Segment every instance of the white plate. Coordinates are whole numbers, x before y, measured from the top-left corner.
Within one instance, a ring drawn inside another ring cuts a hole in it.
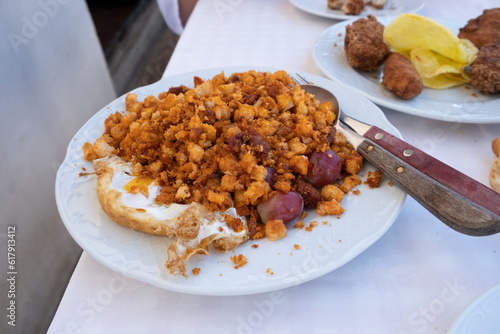
[[[452,326],[447,332],[449,334],[474,334],[478,333],[485,334],[498,334],[500,331],[500,285],[496,285],[474,300],[462,313]]]
[[[86,141],[93,142],[102,134],[104,127],[103,123],[110,113],[124,110],[125,96],[121,96],[93,116],[77,133],[69,145],[66,158],[58,170],[56,181],[56,200],[61,217],[70,234],[83,249],[105,266],[124,275],[162,288],[179,292],[207,295],[240,295],[264,292],[296,285],[324,275],[343,265],[365,250],[383,235],[393,223],[402,208],[406,195],[399,187],[389,186],[386,179],[379,189],[368,189],[366,185],[358,186],[362,194],[346,196],[342,204],[346,211],[341,217],[321,217],[310,211],[305,223],[316,219],[320,225],[311,231],[290,228],[286,238],[273,242],[264,239],[247,242],[236,249],[236,254],[242,254],[248,258],[248,264],[235,270],[230,259],[234,252],[222,253],[212,250],[209,256],[195,255],[188,262],[188,275],[195,266],[201,268],[200,275],[187,278],[167,275],[164,265],[167,249],[171,242],[168,238],[140,233],[113,223],[100,208],[96,193],[96,179],[94,175],[79,177],[83,166],[88,172],[93,170],[91,163],[82,159],[82,146]],[[327,79],[308,74],[302,74],[307,78],[335,93],[345,111],[353,116],[378,126],[400,137],[399,133],[387,120],[381,110],[365,98]],[[191,86],[195,75],[205,79],[211,78],[222,70],[227,74],[246,71],[251,68],[226,68],[200,71],[166,78],[154,84],[134,90],[140,101],[150,94],[155,96],[173,86],[183,85]],[[362,172],[366,178],[368,170],[375,170],[367,162]],[[301,248],[297,251],[293,244],[298,244]],[[255,243],[259,248],[250,247]],[[269,267],[273,274],[266,272]],[[256,70],[275,70],[258,68]]]
[[[332,10],[327,7],[327,0],[289,0],[296,7],[304,11],[318,16],[341,20],[348,20],[365,16],[370,14],[378,17],[382,16],[395,15],[402,13],[415,12],[423,8],[424,4],[424,0],[387,0],[385,6],[379,10],[369,5],[365,7],[364,11],[358,15],[347,15],[341,10]]]
[[[380,83],[382,75],[382,67],[376,72],[364,72],[353,69],[348,62],[344,50],[345,25],[351,24],[354,20],[340,22],[330,27],[320,35],[314,48],[314,58],[321,71],[328,77],[344,85],[349,86],[375,103],[402,112],[418,116],[445,121],[468,123],[500,123],[500,96],[482,94],[469,85],[463,85],[458,87],[442,90],[424,88],[423,92],[416,98],[409,100],[400,99],[383,87]],[[441,22],[457,33],[461,25],[448,22]],[[384,17],[377,20],[384,25],[390,23],[395,17]]]

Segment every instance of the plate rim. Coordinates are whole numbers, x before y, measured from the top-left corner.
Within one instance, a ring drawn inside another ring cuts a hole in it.
[[[92,120],[104,112],[111,113],[110,105],[121,99],[123,100],[127,94],[136,92],[142,89],[150,88],[156,85],[161,85],[164,81],[175,80],[182,77],[200,75],[200,73],[207,73],[212,72],[216,74],[221,72],[230,73],[252,70],[261,71],[275,71],[279,70],[271,67],[247,66],[228,66],[197,70],[165,77],[152,84],[137,88],[118,97],[102,108],[86,121],[71,139],[66,150],[66,155],[56,175],[55,190],[56,204],[62,220],[66,228],[72,237],[79,245],[84,250],[94,259],[106,267],[125,276],[141,281],[166,290],[177,292],[197,295],[226,296],[247,295],[273,291],[301,284],[312,280],[334,271],[347,263],[365,251],[386,233],[400,214],[406,199],[406,193],[403,192],[396,202],[397,207],[383,226],[350,249],[334,267],[323,266],[318,270],[308,274],[306,278],[299,277],[298,283],[294,275],[287,280],[274,282],[267,281],[263,284],[258,285],[247,291],[242,290],[240,286],[225,287],[224,290],[219,289],[211,290],[204,286],[178,285],[159,276],[151,281],[151,274],[145,272],[124,268],[119,265],[104,258],[95,250],[89,246],[85,238],[74,229],[66,216],[62,214],[63,210],[62,193],[59,185],[62,177],[63,167],[68,165],[74,141]],[[367,99],[365,100],[379,110],[381,119],[392,129],[393,134],[401,138],[401,134],[389,121],[382,110]],[[315,80],[325,80],[334,85],[342,87],[333,81],[302,71],[291,71],[284,69],[288,73],[299,73]]]
[[[338,20],[349,20],[354,18],[357,19],[365,16],[369,14],[357,15],[351,15],[332,13],[324,12],[320,12],[312,9],[306,6],[304,6],[297,0],[289,0],[292,5],[301,10],[307,13],[321,17]],[[419,2],[418,6],[416,6],[407,12],[417,12],[421,10],[425,5],[425,0],[414,0]],[[388,16],[384,14],[379,15],[371,13],[370,14],[376,17]],[[325,7],[326,5],[326,0],[325,0]]]
[[[448,330],[448,334],[459,334],[460,328],[464,323],[468,316],[479,306],[490,297],[496,295],[497,293],[500,298],[500,283],[491,287],[484,292],[480,294],[470,302],[460,314],[458,318],[454,321],[452,325]]]

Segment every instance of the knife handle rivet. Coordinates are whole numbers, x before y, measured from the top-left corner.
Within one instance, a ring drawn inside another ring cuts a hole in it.
[[[413,150],[409,149],[407,149],[403,151],[403,155],[406,157],[410,157],[413,153]]]
[[[402,173],[404,170],[404,168],[402,167],[398,167],[397,170],[398,173]]]
[[[367,149],[367,151],[369,151],[373,150],[373,146],[369,146]]]
[[[382,133],[379,133],[375,134],[375,139],[379,140],[383,138],[384,136],[384,134]]]

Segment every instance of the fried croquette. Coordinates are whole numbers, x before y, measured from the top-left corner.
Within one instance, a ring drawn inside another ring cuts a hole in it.
[[[471,65],[470,78],[471,83],[475,88],[484,93],[490,93],[492,94],[500,92],[500,44],[491,44],[484,46],[480,49],[476,58]]]
[[[458,36],[460,38],[469,40],[479,49],[488,44],[500,44],[500,8],[495,8],[491,9],[483,10],[483,14],[474,19],[469,20],[465,27],[460,29]]]
[[[345,15],[355,15],[360,14],[364,10],[366,6],[370,5],[376,9],[381,9],[385,6],[386,0],[327,0],[327,4],[330,9],[339,10],[343,10]]]
[[[406,99],[411,99],[419,95],[423,89],[423,82],[415,67],[411,61],[400,53],[393,52],[386,60],[383,72],[383,78],[382,85],[399,97]]]
[[[364,0],[365,4],[366,5],[370,4],[372,6],[377,9],[381,9],[385,6],[386,2],[386,0]]]
[[[362,0],[348,0],[344,6],[342,6],[342,9],[346,15],[355,15],[359,14],[364,10],[365,6],[364,1]]]
[[[344,14],[349,15],[355,15],[359,14],[364,10],[365,6],[365,2],[362,0],[328,0],[327,4],[330,9],[339,9],[345,12],[344,13]]]
[[[389,55],[390,51],[389,47],[384,41],[383,36],[384,26],[378,22],[374,16],[368,15],[367,19],[361,18],[351,24],[346,26],[346,33],[344,41],[344,47],[347,58],[352,67],[364,71],[375,71],[382,65]]]

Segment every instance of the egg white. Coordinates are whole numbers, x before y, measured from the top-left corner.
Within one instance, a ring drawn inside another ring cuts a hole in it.
[[[103,209],[113,221],[124,226],[148,233],[167,236],[176,236],[176,240],[169,247],[167,260],[165,264],[169,273],[185,275],[186,269],[185,261],[195,253],[208,254],[208,244],[215,242],[215,247],[220,250],[226,250],[235,247],[248,239],[247,219],[238,215],[234,206],[223,212],[210,212],[202,205],[198,203],[184,204],[164,204],[156,201],[156,197],[160,194],[161,187],[155,180],[149,184],[147,197],[142,192],[130,193],[127,186],[135,177],[132,171],[132,164],[116,156],[108,156],[94,161],[94,165],[98,179],[98,196]],[[242,220],[245,228],[237,232],[230,228],[225,221],[224,214]],[[197,236],[183,234],[181,227],[182,223],[190,229],[192,220],[197,220],[199,228],[193,228]]]
[[[113,170],[113,175],[111,183],[111,187],[122,194],[120,198],[120,205],[132,208],[142,209],[157,219],[162,220],[172,219],[178,217],[182,212],[188,208],[188,205],[172,203],[171,205],[166,205],[156,202],[156,198],[160,193],[161,187],[155,182],[151,183],[148,188],[148,198],[139,192],[134,194],[126,190],[125,186],[131,182],[136,177],[132,175],[132,165],[129,163],[117,164],[119,163],[114,163],[110,166]]]
[[[189,207],[189,205],[172,203],[167,205],[156,201],[156,197],[160,194],[161,186],[156,182],[152,182],[148,187],[148,197],[144,196],[141,192],[133,193],[129,192],[125,188],[135,177],[132,172],[132,164],[122,160],[122,163],[112,162],[109,166],[113,171],[113,176],[111,182],[111,187],[122,194],[119,200],[121,205],[130,208],[141,209],[150,214],[158,220],[164,220],[176,218]],[[200,231],[196,239],[192,239],[194,243],[198,243],[205,238],[214,234],[219,234],[222,236],[240,236],[245,231],[236,232],[229,228],[224,221],[223,216],[225,214],[238,218],[246,224],[246,218],[237,214],[236,209],[233,207],[223,212],[214,212],[215,219],[210,219],[202,218],[200,222]]]

